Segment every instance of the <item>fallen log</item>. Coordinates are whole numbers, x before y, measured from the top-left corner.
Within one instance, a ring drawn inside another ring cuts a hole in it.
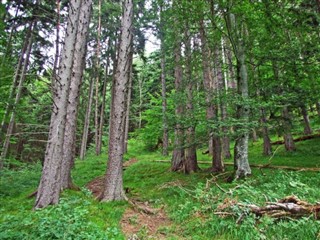
[[[320,138],[320,133],[318,134],[308,135],[299,137],[294,139],[293,141],[296,142],[303,141],[316,138]],[[275,145],[280,145],[284,144],[284,140],[280,140],[278,141],[273,142],[270,144]]]
[[[297,218],[305,216],[307,217],[312,215],[316,220],[320,220],[320,203],[312,204],[301,200],[295,196],[289,196],[282,199],[277,202],[270,202],[265,206],[258,206],[254,204],[244,204],[238,203],[237,205],[242,208],[248,209],[257,216],[261,217],[265,215],[269,216],[273,218],[285,218],[283,217]],[[221,208],[218,210],[221,211]]]
[[[261,168],[276,169],[284,170],[299,171],[303,171],[320,172],[320,168],[308,168],[296,167],[284,166],[280,166],[268,164],[250,164],[250,167],[258,168],[263,169]],[[168,160],[154,160],[154,162],[166,163],[170,163],[172,161]],[[208,161],[197,161],[198,164],[212,164],[212,162]],[[224,162],[224,165],[229,166],[233,166],[234,164],[235,163],[228,162]]]

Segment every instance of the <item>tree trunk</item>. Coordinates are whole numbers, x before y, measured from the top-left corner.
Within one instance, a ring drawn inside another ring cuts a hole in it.
[[[296,149],[291,132],[291,118],[290,113],[287,105],[283,108],[282,115],[283,121],[283,125],[284,137],[285,147],[287,151],[293,151]]]
[[[243,124],[247,125],[249,121],[249,107],[246,102],[249,96],[248,93],[248,75],[246,63],[246,52],[244,39],[246,38],[245,33],[245,28],[243,20],[238,22],[236,16],[232,13],[228,12],[226,18],[227,28],[229,37],[237,59],[237,91],[243,102],[242,104],[237,106],[237,118],[243,122]],[[244,128],[246,129],[241,129],[242,133],[237,138],[235,143],[234,154],[234,161],[236,170],[235,174],[235,178],[238,179],[244,177],[251,174],[251,170],[248,159],[248,142],[249,136],[248,129]]]
[[[168,156],[169,137],[168,130],[167,108],[166,79],[166,66],[165,51],[164,32],[163,34],[164,29],[163,25],[164,25],[162,14],[162,7],[161,5],[160,15],[161,19],[160,20],[160,28],[161,54],[161,76],[162,96],[162,116],[163,124],[162,122],[163,131],[163,135],[162,139],[163,147],[162,152],[163,156]]]
[[[28,69],[29,60],[32,48],[33,40],[33,35],[32,31],[36,26],[36,21],[35,21],[31,23],[30,31],[30,35],[27,41],[28,41],[28,45],[26,51],[26,55],[21,66],[22,68],[20,75],[19,83],[16,90],[16,95],[9,123],[7,129],[6,136],[3,144],[3,148],[1,156],[1,163],[7,156],[10,143],[10,139],[12,134],[14,125],[16,112],[16,108],[18,105],[21,97],[23,86],[26,77],[27,67]]]
[[[207,104],[206,113],[206,117],[207,121],[218,121],[218,108],[217,104],[213,104],[214,92],[217,92],[217,88],[218,84],[213,80],[210,63],[209,64],[210,54],[210,49],[208,45],[206,36],[204,23],[203,18],[200,22],[200,36],[202,48],[202,59],[203,77],[203,81],[204,87],[206,91],[206,106]],[[219,136],[213,132],[213,128],[209,127],[208,135],[209,137],[209,153],[212,153],[212,171],[219,172],[224,170],[222,159],[222,151],[221,140]],[[216,66],[216,73],[219,66]],[[219,73],[222,74],[222,72]]]
[[[125,126],[124,137],[124,153],[127,153],[128,143],[129,128],[130,120],[130,108],[131,102],[132,84],[133,78],[132,73],[133,75],[132,68],[133,56],[133,52],[131,52],[130,55],[130,63],[129,78],[128,91],[127,95],[126,116]]]
[[[271,155],[272,153],[272,148],[271,141],[269,135],[269,130],[267,125],[267,121],[265,111],[265,109],[263,108],[260,109],[261,116],[260,120],[262,125],[263,139],[263,154],[267,156]]]
[[[55,49],[55,53],[53,66],[52,75],[52,79],[51,85],[52,91],[56,88],[55,83],[56,85],[56,79],[58,67],[59,60],[60,54],[59,56],[60,34],[60,0],[57,0],[56,2],[57,16],[56,14],[57,19],[56,26],[56,32]]]
[[[52,204],[57,204],[59,200],[61,188],[61,170],[63,158],[63,144],[65,133],[65,128],[70,80],[72,73],[73,61],[73,57],[75,50],[76,39],[80,13],[81,1],[71,0],[69,4],[68,21],[62,54],[59,68],[57,88],[54,91],[54,101],[50,124],[48,141],[45,154],[45,158],[40,182],[35,203],[35,208],[42,208]]]
[[[9,96],[4,115],[1,124],[1,133],[4,133],[6,129],[6,123],[8,119],[10,113],[12,109],[13,104],[12,104],[15,92],[18,85],[18,82],[21,77],[21,73],[25,59],[25,55],[29,44],[33,29],[33,23],[30,23],[29,27],[24,43],[23,48],[22,48],[18,63],[16,67],[15,76],[14,74],[13,82],[11,87]]]
[[[86,110],[84,125],[82,137],[80,153],[80,159],[83,160],[86,154],[87,144],[88,140],[88,136],[90,123],[90,119],[92,106],[94,89],[94,78],[92,78],[90,82],[89,91],[89,97],[88,104]]]
[[[102,142],[99,140],[103,138],[101,136],[100,138],[99,123],[103,119],[99,119],[100,114],[99,113],[99,95],[100,71],[100,53],[101,25],[101,0],[99,0],[98,3],[98,28],[97,37],[96,58],[96,64],[95,69],[96,73],[95,90],[95,144],[96,150],[95,148],[96,155],[100,155],[101,153],[101,146]]]
[[[194,93],[194,82],[192,74],[191,64],[192,58],[190,35],[188,31],[188,26],[187,24],[185,35],[185,43],[186,65],[186,76],[187,80],[186,89],[187,94],[186,113],[186,117],[188,120],[188,127],[186,133],[186,144],[185,153],[184,172],[189,173],[196,172],[198,169],[196,149],[195,128],[194,109],[193,105]]]
[[[123,187],[122,165],[124,150],[124,136],[126,105],[126,96],[130,70],[130,56],[132,49],[132,45],[133,31],[132,27],[133,19],[133,4],[132,0],[124,0],[123,14],[121,22],[121,28],[120,43],[119,47],[116,72],[115,73],[112,94],[110,122],[109,147],[107,169],[105,181],[105,186],[102,198],[102,201],[109,201],[126,199],[125,198]]]
[[[103,128],[105,121],[105,112],[106,98],[107,82],[109,75],[109,67],[110,57],[108,54],[107,59],[105,71],[105,75],[103,84],[102,95],[102,100],[100,114],[99,129],[98,138],[99,136],[98,142],[99,144],[97,148],[97,152],[100,152],[101,155],[102,146]],[[109,37],[109,39],[108,46],[112,45],[111,44],[111,41]]]
[[[305,125],[304,130],[304,134],[307,135],[311,135],[312,133],[312,131],[309,118],[306,106],[304,105],[302,106],[301,107],[301,111]]]
[[[183,110],[184,106],[181,100],[176,102],[176,106],[175,111],[176,121],[174,133],[174,148],[172,157],[171,168],[172,171],[177,171],[182,170],[185,156],[184,155],[184,132],[182,128],[181,121],[182,116],[184,111]],[[174,68],[175,88],[177,96],[182,95],[183,88],[182,83],[182,76],[181,55],[181,45],[180,40],[176,39],[176,45],[174,51],[174,62],[175,66]]]
[[[87,39],[87,35],[89,27],[91,16],[91,10],[92,0],[87,0],[82,3],[80,12],[79,19],[83,19],[83,23],[79,25],[77,32],[76,41],[73,59],[73,63],[72,74],[70,80],[70,85],[67,108],[67,112],[64,138],[63,143],[63,158],[61,170],[61,189],[68,189],[74,187],[71,177],[71,169],[74,164],[76,153],[76,135],[77,121],[78,109],[80,94],[80,88],[82,81],[83,72],[85,65],[85,59]]]

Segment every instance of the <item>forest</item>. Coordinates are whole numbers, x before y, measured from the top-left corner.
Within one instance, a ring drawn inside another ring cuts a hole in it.
[[[2,0],[0,6],[0,174],[0,239],[129,239],[133,240],[154,239],[273,240],[320,239],[320,0],[315,0],[80,0]]]

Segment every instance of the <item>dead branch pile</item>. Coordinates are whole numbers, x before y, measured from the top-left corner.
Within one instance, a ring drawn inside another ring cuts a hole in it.
[[[320,220],[320,203],[312,204],[301,200],[295,196],[288,196],[276,202],[267,202],[267,205],[261,207],[254,204],[245,204],[232,202],[231,204],[238,206],[244,210],[248,210],[252,213],[259,217],[264,216],[264,215],[279,219],[282,218],[293,218],[308,217],[313,216],[315,219]],[[216,214],[224,217],[231,214],[229,213],[231,212],[225,211],[231,205],[225,202],[217,208]],[[237,220],[237,223],[241,221],[245,214]]]

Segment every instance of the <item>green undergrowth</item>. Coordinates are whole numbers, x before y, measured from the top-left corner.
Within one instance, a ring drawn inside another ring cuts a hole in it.
[[[226,178],[229,173],[215,177],[211,174],[205,171],[189,175],[170,172],[170,163],[157,162],[154,160],[169,160],[171,157],[164,157],[158,152],[147,152],[142,143],[131,140],[129,146],[129,150],[125,157],[125,161],[136,157],[138,161],[124,170],[124,186],[128,192],[127,197],[149,202],[156,207],[164,207],[172,223],[162,229],[167,239],[288,239],[304,239],[309,240],[320,239],[320,223],[309,216],[299,219],[290,219],[274,220],[267,217],[257,218],[236,204],[228,206],[222,210],[227,211],[233,215],[222,218],[213,213],[224,204],[235,203],[263,205],[267,202],[274,201],[293,194],[303,200],[313,203],[320,201],[320,172],[286,171],[270,169],[259,170],[253,167],[253,175],[245,180],[227,183]],[[33,165],[13,170],[5,170],[1,172],[0,202],[0,239],[125,239],[120,227],[120,221],[125,210],[128,206],[126,202],[100,203],[95,200],[85,186],[88,182],[105,173],[107,155],[95,156],[90,152],[84,161],[77,160],[73,172],[74,182],[80,187],[81,191],[65,191],[62,195],[59,205],[49,207],[43,210],[33,211],[34,198],[26,197],[35,191],[41,174],[41,165]],[[265,164],[269,162],[275,165],[279,165],[303,167],[320,167],[319,138],[296,143],[297,151],[290,153],[285,152],[282,145],[278,148],[272,158],[261,156],[262,142],[250,143],[250,163]],[[211,162],[210,157],[202,154],[200,149],[197,156],[201,160]],[[143,239],[148,239],[148,230],[139,237]],[[202,164],[202,170],[210,166]],[[228,166],[226,170],[232,172],[232,167]],[[241,221],[236,223],[241,216]]]

